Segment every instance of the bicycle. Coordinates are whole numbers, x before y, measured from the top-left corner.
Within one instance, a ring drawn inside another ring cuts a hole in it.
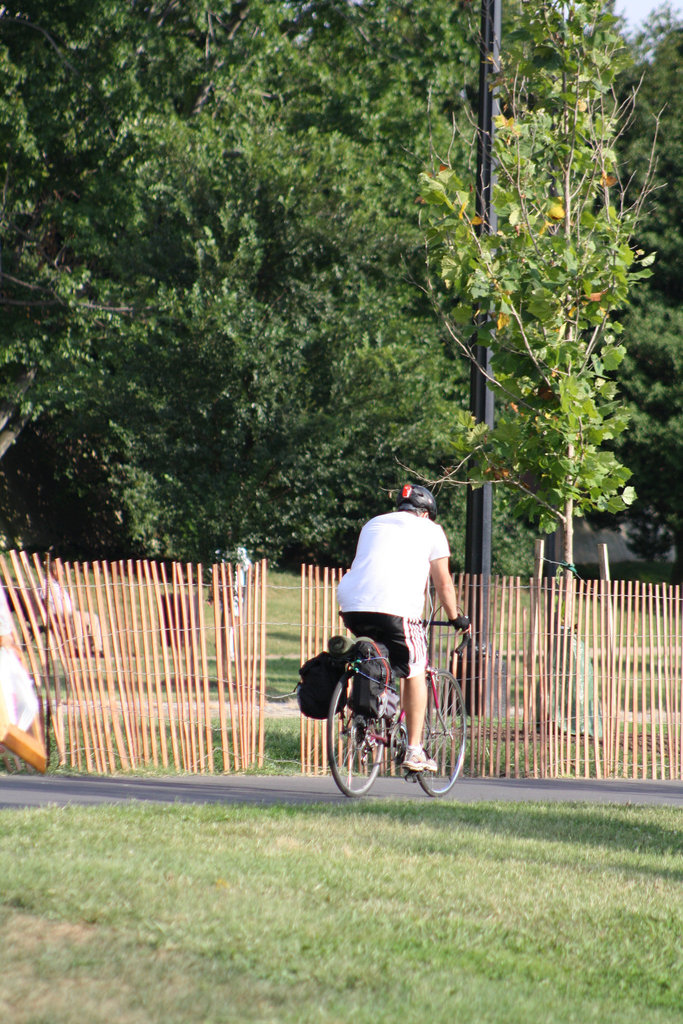
[[[339,789],[348,797],[359,797],[367,794],[378,776],[385,755],[400,769],[407,752],[407,733],[404,710],[390,723],[384,718],[370,718],[354,713],[348,700],[354,672],[347,670],[341,677],[333,692],[327,719],[327,752],[332,775]],[[426,672],[428,696],[423,737],[423,745],[427,755],[437,762],[437,772],[412,772],[405,769],[405,777],[410,781],[416,781],[430,797],[442,796],[450,790],[459,776],[464,760],[467,736],[467,712],[460,685],[453,675],[428,663]],[[459,657],[470,642],[470,635],[468,631],[454,653]],[[449,625],[449,622],[433,621],[430,625]]]

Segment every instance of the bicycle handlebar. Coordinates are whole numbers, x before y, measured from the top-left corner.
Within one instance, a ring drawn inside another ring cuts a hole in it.
[[[462,640],[455,650],[455,652],[459,657],[466,648],[470,646],[471,640],[471,634],[468,630],[464,635]]]
[[[467,630],[463,634],[463,638],[455,650],[455,652],[459,657],[465,649],[471,644],[471,623]],[[450,620],[425,620],[425,627],[436,626],[450,626],[451,624]]]
[[[463,638],[456,648],[456,653],[459,658],[462,653],[472,642],[472,623],[463,632]],[[424,623],[426,628],[433,626],[451,626],[452,624],[449,618],[425,618]]]
[[[451,626],[452,624],[450,620],[440,620],[431,619],[427,620],[423,620],[425,627],[436,626]],[[467,632],[470,632],[471,628],[471,623],[467,630]]]

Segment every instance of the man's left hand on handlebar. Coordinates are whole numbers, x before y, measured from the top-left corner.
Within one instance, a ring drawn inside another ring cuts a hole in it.
[[[471,622],[468,616],[462,615],[458,615],[457,617],[449,620],[451,626],[458,630],[465,632],[469,630],[471,626]]]

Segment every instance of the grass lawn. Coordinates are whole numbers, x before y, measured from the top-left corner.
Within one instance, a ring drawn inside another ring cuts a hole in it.
[[[0,897],[5,933],[0,1013],[15,1024],[257,1022],[478,1022],[680,1022],[683,1003],[683,816],[677,809],[582,805],[412,804],[384,801],[334,806],[117,806],[0,812]]]
[[[268,574],[267,614],[268,622],[268,656],[266,666],[266,692],[269,699],[291,695],[295,689],[299,679],[298,672],[301,663],[300,650],[300,633],[301,611],[300,607],[301,587],[300,575],[280,571],[273,571]]]
[[[301,579],[297,574],[280,571],[270,571],[268,575],[267,594],[268,652],[270,656],[293,656],[298,658],[300,653],[301,593]]]
[[[299,680],[299,668],[302,660],[298,657],[276,657],[269,657],[266,663],[266,696],[268,700],[286,698],[292,698]]]

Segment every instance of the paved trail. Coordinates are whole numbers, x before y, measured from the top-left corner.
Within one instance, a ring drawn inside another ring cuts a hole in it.
[[[260,804],[343,803],[348,801],[337,789],[331,777],[275,776],[260,776],[137,778],[59,775],[55,776],[0,776],[0,808],[81,805],[143,801],[162,803],[245,803]],[[668,805],[683,809],[683,782],[630,781],[624,780],[536,780],[460,779],[444,799],[450,802],[505,801],[538,801]],[[419,787],[396,778],[378,779],[366,800],[389,799],[430,800]]]

